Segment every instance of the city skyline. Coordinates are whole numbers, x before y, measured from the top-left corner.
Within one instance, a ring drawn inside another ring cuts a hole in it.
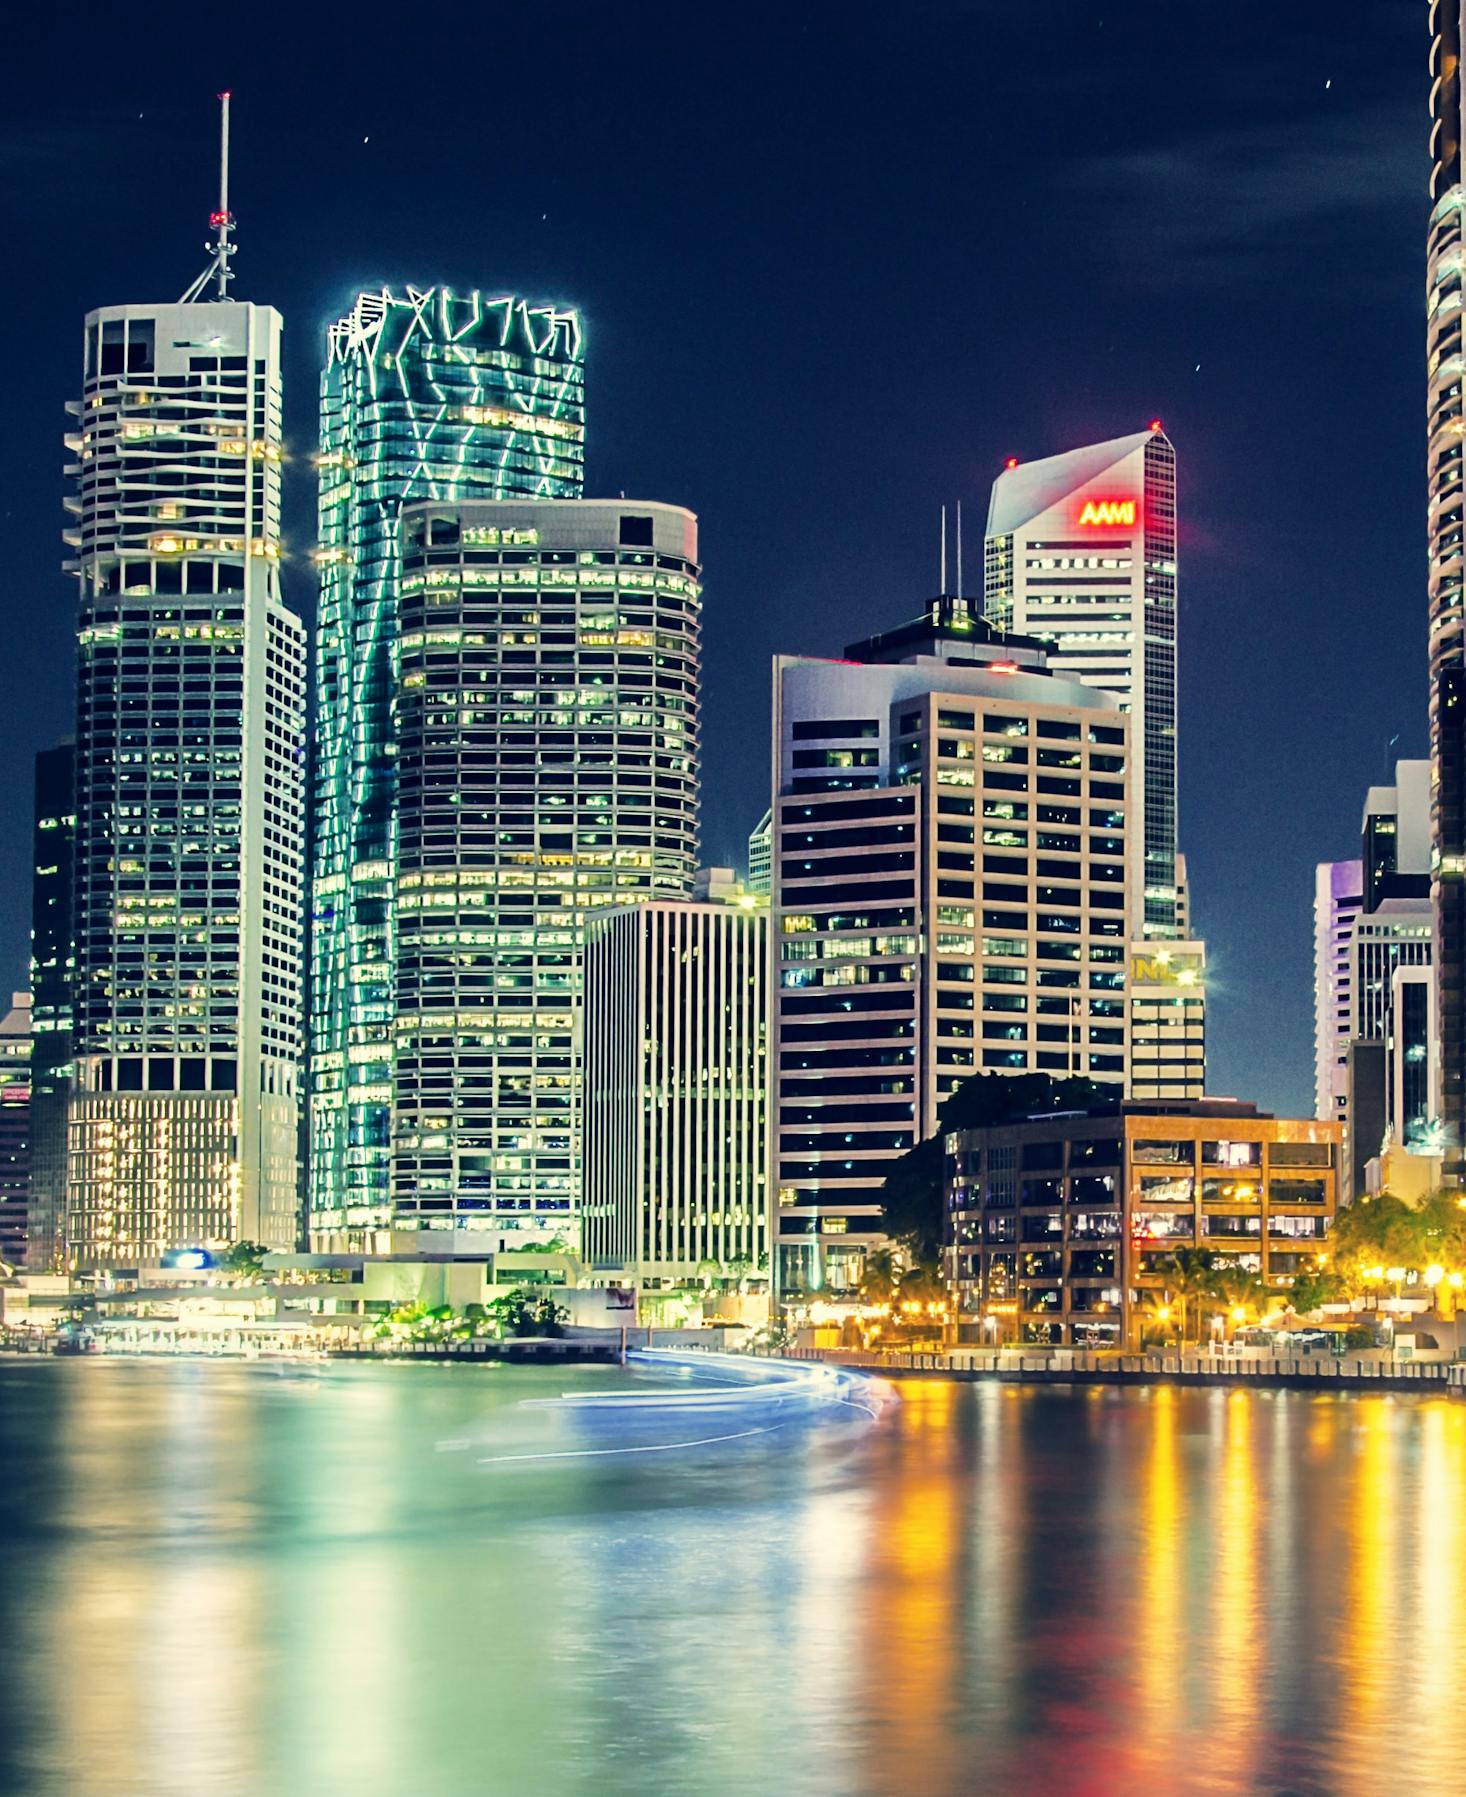
[[[807,217],[837,135],[836,78],[870,75],[887,26],[821,41],[834,66],[822,75],[799,40],[765,69],[771,94],[805,89],[804,124],[779,126],[799,174],[787,196],[727,163],[715,145],[728,100],[713,98],[704,124],[679,100],[675,118],[727,227],[716,245],[691,233],[663,263],[647,251],[677,216],[685,181],[655,169],[651,144],[631,143],[626,168],[642,180],[636,205],[601,172],[542,171],[526,151],[465,174],[465,127],[449,120],[433,146],[411,146],[391,112],[391,88],[343,81],[295,109],[313,54],[284,74],[257,60],[139,91],[137,111],[110,124],[102,215],[83,256],[51,231],[43,290],[68,289],[65,330],[46,313],[16,401],[42,417],[64,392],[81,305],[163,297],[154,273],[186,255],[210,195],[210,97],[226,72],[236,88],[235,190],[249,251],[236,292],[280,308],[287,321],[286,603],[310,607],[312,393],[325,324],[376,278],[492,279],[584,307],[592,345],[590,490],[658,492],[699,510],[719,578],[709,596],[703,861],[733,861],[766,802],[761,771],[742,766],[749,694],[773,650],[805,653],[914,609],[934,580],[939,503],[968,500],[968,567],[976,569],[980,500],[1008,454],[1031,460],[1162,419],[1184,453],[1183,815],[1211,964],[1213,1085],[1297,1113],[1311,1084],[1308,895],[1316,856],[1348,852],[1358,789],[1381,777],[1385,741],[1420,754],[1425,738],[1419,460],[1420,231],[1428,169],[1417,123],[1423,49],[1412,23],[1370,21],[1320,69],[1314,38],[1327,9],[1304,7],[1285,25],[1246,104],[1235,93],[1254,7],[1228,16],[1182,108],[1151,80],[1163,57],[1196,49],[1191,28],[1172,22],[1150,48],[1115,20],[1105,30],[1059,6],[1073,51],[1068,80],[1104,91],[1099,115],[1066,159],[1000,106],[981,158],[1030,204],[1079,175],[1093,273],[1081,308],[1044,284],[1021,241],[999,262],[949,227],[955,197],[859,154],[827,227]],[[27,751],[65,729],[65,684],[53,676],[69,624],[48,521],[61,489],[52,469],[15,467],[8,529],[39,618],[9,671]],[[910,81],[981,80],[989,62],[1023,95],[1041,81],[1033,47],[1013,25],[978,15],[950,26],[914,20]],[[869,309],[889,284],[901,312],[927,300],[949,354],[868,415],[855,409]],[[1284,316],[1267,344],[1244,324],[1281,310],[1257,267],[1315,266],[1321,240],[1328,258],[1367,258],[1373,273],[1304,358],[1302,321]],[[1118,241],[1164,169],[1215,195],[1198,245],[1158,236],[1139,253],[1151,291],[1126,284],[1136,260]],[[26,276],[42,197],[74,211],[82,176],[65,151],[103,123],[83,115],[59,151],[42,142],[38,177],[12,199]],[[1179,274],[1167,255],[1212,266],[1248,201],[1263,225],[1246,265],[1226,271],[1226,308]],[[23,971],[27,858],[23,832],[0,848],[0,949]],[[1274,426],[1301,403],[1343,446],[1336,467],[1293,475]],[[1312,150],[1309,193],[1291,160],[1269,197],[1249,172],[1287,115]],[[901,111],[923,169],[958,152],[948,131]],[[1301,654],[1322,654],[1331,678],[1297,696],[1284,671]],[[1246,685],[1251,709],[1272,707],[1277,731],[1236,731],[1236,694]],[[983,246],[1016,202],[983,180]],[[1397,592],[1398,640],[1374,641],[1377,594]],[[665,281],[686,328],[647,335]],[[1220,792],[1201,769],[1223,754],[1237,765],[1236,787]],[[1225,880],[1232,841],[1247,832],[1255,864]],[[592,30],[568,52],[577,61],[616,53]],[[1353,178],[1364,145],[1385,148],[1362,191]],[[700,67],[712,45],[697,31],[676,54]],[[17,93],[17,120],[45,122],[43,102]],[[1342,551],[1352,519],[1371,519],[1369,541]],[[309,181],[285,184],[285,165],[308,151]],[[869,226],[850,210],[857,189],[875,205]],[[1354,371],[1363,360],[1387,366],[1361,390]],[[1359,682],[1359,704],[1337,704],[1340,679]],[[829,323],[793,322],[812,297]],[[753,56],[735,46],[734,68],[753,81]],[[872,227],[906,219],[877,249]]]

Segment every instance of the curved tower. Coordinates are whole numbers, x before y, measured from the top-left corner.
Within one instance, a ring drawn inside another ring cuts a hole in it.
[[[1461,27],[1460,0],[1436,0],[1431,9],[1431,200],[1427,264],[1429,617],[1432,889],[1435,917],[1441,1070],[1438,1108],[1447,1179],[1459,1184],[1466,1170],[1466,669],[1463,665],[1462,568],[1463,488],[1463,297]]]

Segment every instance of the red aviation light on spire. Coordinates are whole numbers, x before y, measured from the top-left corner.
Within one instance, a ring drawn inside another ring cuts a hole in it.
[[[1005,467],[1009,470],[1016,469],[1019,465],[1019,459],[1015,456],[1011,456],[1006,460]]]
[[[1080,528],[1135,527],[1138,514],[1138,502],[1133,498],[1089,498],[1084,501],[1078,515],[1077,523]]]
[[[1151,433],[1160,433],[1162,429],[1162,422],[1158,417],[1150,421],[1148,428]]]

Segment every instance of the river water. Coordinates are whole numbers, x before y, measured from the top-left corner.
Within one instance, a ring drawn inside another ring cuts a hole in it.
[[[25,1797],[186,1797],[425,1793],[644,1794],[1107,1792],[1440,1793],[1459,1787],[1466,1758],[1466,1404],[1443,1398],[1181,1390],[1036,1389],[908,1381],[876,1418],[847,1407],[756,1433],[579,1422],[520,1402],[556,1389],[626,1383],[621,1370],[330,1366],[316,1379],[236,1363],[0,1361],[0,1791]]]

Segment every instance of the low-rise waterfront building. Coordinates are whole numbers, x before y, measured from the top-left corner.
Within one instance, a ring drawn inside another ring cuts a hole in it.
[[[1216,1268],[1253,1275],[1279,1294],[1321,1254],[1336,1211],[1340,1125],[1332,1121],[1279,1119],[1233,1099],[1208,1099],[1183,1103],[1119,1101],[1083,1113],[1031,1115],[1000,1126],[951,1133],[946,1139],[947,1272],[962,1334],[969,1339],[1100,1347],[1138,1346],[1143,1323],[1175,1296],[1172,1259],[1183,1248],[1208,1251]]]

